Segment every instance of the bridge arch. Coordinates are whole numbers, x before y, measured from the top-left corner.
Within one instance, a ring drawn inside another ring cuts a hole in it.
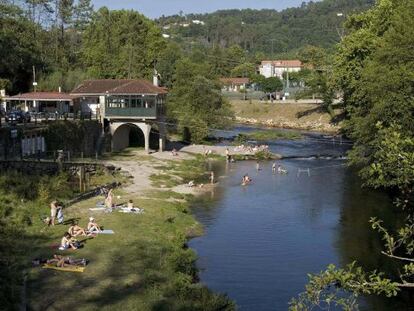
[[[143,122],[117,122],[110,125],[110,131],[112,138],[111,143],[111,147],[112,151],[119,151],[126,148],[130,146],[131,135],[135,129],[139,131],[134,131],[143,138],[144,143],[144,147],[147,153],[150,149],[150,141],[151,125]]]

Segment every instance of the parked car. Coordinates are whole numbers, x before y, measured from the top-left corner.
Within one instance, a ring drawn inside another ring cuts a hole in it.
[[[30,113],[16,110],[18,111],[13,111],[6,113],[6,114],[5,118],[6,122],[17,123],[30,122],[31,118]]]

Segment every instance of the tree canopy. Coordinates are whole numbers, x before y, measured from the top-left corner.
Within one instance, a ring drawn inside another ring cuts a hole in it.
[[[412,257],[414,250],[414,217],[413,213],[414,185],[414,59],[411,54],[414,43],[414,1],[403,1],[380,0],[375,7],[364,13],[350,17],[347,22],[350,33],[342,41],[335,56],[333,71],[336,86],[343,94],[343,104],[347,118],[345,132],[356,142],[350,154],[350,162],[359,168],[366,186],[390,190],[396,195],[395,205],[403,209],[403,223],[396,230],[389,230],[385,221],[373,217],[370,222],[372,228],[380,234],[384,243],[382,255],[394,260],[398,266],[397,275],[386,275],[380,271],[367,272],[355,263],[342,270],[332,266],[318,275],[312,275],[304,293],[292,301],[291,310],[309,310],[315,306],[324,306],[335,305],[347,310],[357,310],[357,296],[364,294],[385,295],[389,297],[398,295],[402,288],[414,288],[414,261]]]

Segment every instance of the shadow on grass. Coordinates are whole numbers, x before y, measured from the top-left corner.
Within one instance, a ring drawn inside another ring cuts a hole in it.
[[[303,117],[308,116],[315,113],[321,114],[322,113],[327,113],[327,111],[325,107],[323,106],[319,106],[317,107],[302,111],[296,113],[296,117],[299,119]]]

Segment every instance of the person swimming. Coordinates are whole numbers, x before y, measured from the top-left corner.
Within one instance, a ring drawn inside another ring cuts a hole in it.
[[[287,174],[287,170],[281,167],[281,165],[278,165],[277,172],[280,174]]]
[[[245,175],[244,175],[242,179],[242,183],[240,184],[245,185],[246,185],[250,183],[252,180],[247,174]]]

